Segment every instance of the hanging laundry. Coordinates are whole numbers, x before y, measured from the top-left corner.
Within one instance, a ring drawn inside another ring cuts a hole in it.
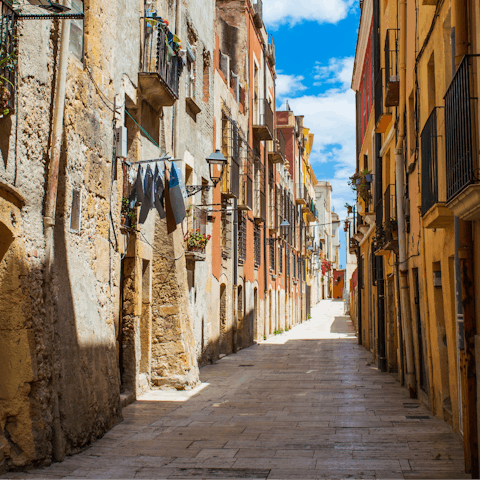
[[[142,167],[138,166],[137,178],[133,187],[130,194],[129,199],[130,203],[129,207],[133,209],[138,203],[142,203],[144,199],[143,184],[143,178],[142,180],[143,172]]]
[[[153,205],[153,196],[154,180],[154,176],[150,165],[147,165],[144,179],[143,186],[144,199],[141,206],[138,223],[142,224],[146,221],[149,212]]]
[[[176,230],[176,225],[182,222],[186,215],[184,200],[179,180],[179,174],[181,175],[177,166],[173,162],[170,174],[170,178],[168,182],[168,187],[166,190],[166,203],[167,225],[167,230],[169,234]]]
[[[158,167],[158,163],[156,163],[154,177],[154,204],[157,211],[161,219],[166,218],[166,214],[164,204],[165,190],[163,180],[163,175],[161,171]]]

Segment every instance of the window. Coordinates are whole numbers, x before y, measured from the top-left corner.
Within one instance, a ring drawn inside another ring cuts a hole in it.
[[[230,258],[231,254],[231,219],[232,211],[227,209],[229,206],[227,199],[223,198],[221,208],[222,206],[221,219],[221,246],[222,258],[226,259]]]
[[[208,103],[210,95],[210,64],[211,66],[210,53],[204,49],[203,56],[203,102]]]
[[[246,213],[242,211],[238,211],[238,261],[241,265],[245,262],[246,258]]]
[[[279,247],[279,256],[278,260],[279,266],[279,273],[282,274],[283,272],[283,247],[281,244]]]
[[[195,99],[195,54],[192,46],[187,42],[186,55],[186,97],[189,98]]]
[[[276,241],[274,238],[270,238],[269,241],[269,256],[270,270],[274,272],[275,272],[276,268],[275,261],[276,261],[275,248]]]
[[[71,214],[70,229],[72,232],[79,233],[81,228],[81,221],[82,201],[82,197],[81,190],[73,189],[72,195]]]
[[[73,19],[71,20],[65,20],[71,22],[70,29],[69,50],[79,61],[83,62],[84,54],[84,19]],[[84,13],[84,4],[83,0],[71,0],[71,13]]]
[[[255,267],[259,267],[261,262],[261,237],[260,226],[256,224],[254,226],[254,263]]]

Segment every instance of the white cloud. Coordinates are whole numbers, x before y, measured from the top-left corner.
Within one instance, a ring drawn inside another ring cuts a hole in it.
[[[314,143],[310,160],[319,180],[328,180],[332,185],[332,203],[342,219],[347,215],[344,206],[348,201],[351,205],[354,201],[354,195],[348,183],[348,177],[354,173],[356,162],[355,94],[349,88],[354,60],[350,57],[339,59],[332,59],[327,66],[317,65],[315,72],[318,77],[325,84],[338,84],[337,88],[331,88],[318,95],[304,95],[296,98],[288,97],[290,107],[296,115],[304,115],[304,125],[314,133]],[[334,174],[322,175],[322,165],[328,163],[333,164]]]
[[[354,61],[354,57],[346,57],[344,58],[334,58],[330,59],[327,65],[324,65],[319,62],[315,65],[314,73],[315,72],[314,78],[316,81],[313,85],[318,86],[329,83],[341,84],[344,88],[348,88],[351,83]]]
[[[305,91],[307,87],[301,83],[304,79],[304,77],[300,75],[277,74],[276,85],[276,95],[278,99],[283,99],[287,95],[291,96],[295,96],[296,92],[300,92]]]
[[[267,25],[270,29],[274,29],[282,24],[288,24],[293,25],[306,20],[313,21],[320,23],[336,23],[345,18],[354,4],[354,0],[264,0],[263,6],[264,20]]]

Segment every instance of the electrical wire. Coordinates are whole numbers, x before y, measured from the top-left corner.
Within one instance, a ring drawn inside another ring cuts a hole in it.
[[[147,240],[143,233],[139,230],[136,231],[142,236],[144,241],[159,255],[165,258],[173,261],[177,261],[181,259],[184,255],[185,254],[185,250],[184,249],[180,256],[176,257],[171,257],[166,255],[162,253]],[[182,234],[183,232],[183,226],[182,228]]]

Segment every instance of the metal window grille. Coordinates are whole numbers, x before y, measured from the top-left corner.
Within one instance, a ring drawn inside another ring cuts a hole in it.
[[[434,204],[438,202],[438,166],[437,133],[437,110],[435,107],[427,120],[421,134],[421,148],[422,170],[421,174],[422,178],[422,202],[421,207],[422,215],[426,213]]]
[[[276,242],[274,238],[270,238],[269,241],[269,257],[270,269],[273,271],[277,270],[276,269],[276,264],[275,246]]]
[[[222,258],[227,259],[231,257],[231,247],[232,225],[232,210],[226,210],[229,205],[227,199],[223,198],[222,200],[221,225],[221,248]]]
[[[473,57],[465,56],[460,64],[454,77],[444,97],[445,105],[445,131],[446,153],[447,187],[447,202],[467,186],[474,181],[474,168],[473,153],[475,149],[472,125],[472,104],[470,78],[470,62]]]
[[[5,115],[14,111],[15,101],[16,71],[17,57],[17,26],[16,15],[13,9],[3,1],[1,4],[0,29],[0,118]]]
[[[384,110],[383,103],[383,77],[380,71],[380,73],[375,81],[374,92],[375,120],[375,124],[377,124],[383,114]]]
[[[224,105],[222,107],[222,152],[227,160],[227,166],[224,172],[222,184],[222,194],[226,196],[239,198],[239,188],[240,184],[239,180],[240,166],[240,147],[241,139],[236,122],[231,118],[230,113]]]
[[[282,274],[283,274],[283,247],[284,246],[280,245],[279,246],[278,265],[279,273]]]
[[[287,245],[286,250],[286,255],[285,259],[286,263],[286,274],[289,278],[291,274],[291,272],[290,267],[291,269],[290,258],[290,249]]]
[[[239,167],[239,200],[238,204],[239,208],[251,210],[253,207],[253,186],[254,164],[254,156],[252,148],[248,144],[240,130],[239,131]]]
[[[239,210],[238,215],[238,261],[243,264],[246,260],[246,240],[247,228],[246,221],[247,223],[246,217],[246,213]]]
[[[183,60],[175,54],[172,55],[172,50],[166,41],[166,37],[169,30],[161,21],[154,21],[155,17],[146,17],[144,20],[144,41],[143,39],[144,52],[142,64],[142,73],[157,73],[174,96],[178,99],[179,95],[179,79],[183,69]]]
[[[256,267],[260,266],[261,260],[261,233],[260,226],[258,225],[254,225],[254,264]]]
[[[266,210],[265,187],[265,167],[264,167],[257,155],[254,162],[255,174],[254,197],[254,217],[265,222],[266,218]]]

